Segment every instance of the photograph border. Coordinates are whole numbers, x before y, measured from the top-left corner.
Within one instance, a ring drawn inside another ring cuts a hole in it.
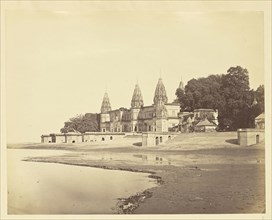
[[[128,1],[49,1],[14,1],[2,0],[1,3],[1,200],[0,219],[271,219],[271,160],[272,156],[271,151],[271,64],[271,1],[181,1],[142,1],[138,2]],[[265,128],[265,176],[266,186],[265,190],[266,194],[266,213],[250,214],[203,214],[151,215],[97,215],[7,215],[7,171],[6,128],[7,124],[6,119],[6,87],[5,64],[5,10],[81,10],[85,11],[90,10],[123,10],[134,8],[137,10],[165,10],[178,9],[183,12],[232,11],[262,11],[264,14],[264,25],[265,79],[265,119],[266,123]]]

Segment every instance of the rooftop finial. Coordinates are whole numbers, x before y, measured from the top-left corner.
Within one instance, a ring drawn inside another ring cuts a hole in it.
[[[162,76],[162,71],[160,66],[160,79]]]

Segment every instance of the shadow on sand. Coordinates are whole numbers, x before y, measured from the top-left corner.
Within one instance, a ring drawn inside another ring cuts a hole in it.
[[[132,144],[135,146],[142,146],[142,142],[137,142]]]
[[[238,145],[238,139],[227,139],[226,142],[231,144],[235,144]]]

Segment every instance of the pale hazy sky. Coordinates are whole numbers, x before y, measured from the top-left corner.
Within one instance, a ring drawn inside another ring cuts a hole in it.
[[[177,10],[125,10],[119,11],[89,10],[10,10],[5,13],[5,58],[7,130],[7,142],[40,141],[40,135],[57,132],[70,117],[89,112],[99,112],[106,86],[113,109],[121,107],[129,107],[135,84],[138,79],[145,105],[152,104],[155,89],[161,70],[169,101],[175,100],[175,91],[178,86],[181,76],[185,84],[192,78],[204,77],[213,74],[221,74],[226,73],[229,67],[239,65],[248,69],[250,78],[250,86],[255,89],[264,82],[264,49],[263,12],[184,12]]]

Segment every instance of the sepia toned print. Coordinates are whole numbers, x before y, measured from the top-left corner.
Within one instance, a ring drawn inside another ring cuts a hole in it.
[[[1,89],[5,95],[1,96],[1,102],[5,104],[5,110],[1,109],[1,116],[6,122],[1,148],[1,177],[5,177],[1,183],[2,219],[23,218],[32,219],[43,216],[49,219],[60,218],[95,218],[137,217],[144,218],[186,218],[197,219],[209,217],[227,219],[238,217],[246,218],[267,219],[271,217],[269,189],[272,180],[268,174],[271,165],[269,144],[271,103],[267,98],[271,91],[268,57],[267,27],[270,14],[265,8],[271,8],[271,3],[258,3],[255,10],[249,2],[231,5],[223,2],[228,10],[223,10],[219,2],[131,2],[65,2],[21,3],[14,1],[13,3],[3,2],[2,19],[4,38],[0,44],[4,46],[1,73]]]

